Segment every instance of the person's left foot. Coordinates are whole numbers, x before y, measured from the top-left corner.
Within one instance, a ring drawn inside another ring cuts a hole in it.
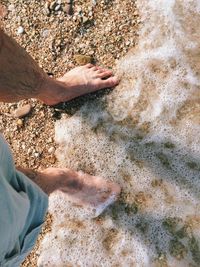
[[[68,72],[62,77],[55,80],[49,77],[45,82],[41,91],[37,98],[42,101],[46,104],[50,105],[54,105],[60,102],[65,102],[82,95],[96,91],[101,89],[113,87],[119,83],[119,79],[115,76],[113,76],[113,72],[111,70],[102,68],[91,64],[88,64],[84,66],[77,67]]]

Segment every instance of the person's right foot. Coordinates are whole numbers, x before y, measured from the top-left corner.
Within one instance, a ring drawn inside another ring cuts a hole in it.
[[[25,169],[18,167],[18,170],[22,172],[37,184],[38,184],[45,193],[50,194],[55,191],[60,191],[64,192],[66,197],[72,202],[82,206],[86,206],[93,209],[97,210],[98,214],[102,212],[104,209],[115,201],[116,201],[119,196],[121,190],[119,185],[113,182],[108,181],[101,177],[88,175],[82,172],[78,172],[65,168],[48,168],[40,172],[35,172],[29,169]]]

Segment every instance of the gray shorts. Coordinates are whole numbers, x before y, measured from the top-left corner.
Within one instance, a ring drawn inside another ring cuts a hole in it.
[[[27,255],[29,254],[33,247],[40,232],[48,206],[48,196],[35,184],[27,177],[23,174],[15,169],[15,167],[9,147],[2,136],[0,134],[0,266],[7,267],[18,267]]]

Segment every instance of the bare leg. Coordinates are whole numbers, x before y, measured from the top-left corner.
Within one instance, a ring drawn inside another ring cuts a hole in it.
[[[34,172],[28,169],[17,168],[42,188],[45,193],[50,194],[55,191],[58,190],[65,192],[69,200],[80,205],[90,206],[95,208],[105,203],[109,203],[110,204],[117,199],[120,193],[120,187],[116,183],[107,181],[103,178],[89,175],[81,172],[76,172],[66,168],[48,168],[41,172]]]

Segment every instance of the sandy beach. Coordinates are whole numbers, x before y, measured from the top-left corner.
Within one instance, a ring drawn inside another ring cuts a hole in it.
[[[200,40],[199,19],[200,6],[198,1],[176,0],[132,0],[74,1],[72,5],[69,1],[27,1],[11,0],[1,2],[6,7],[3,22],[5,31],[16,39],[36,60],[49,75],[56,78],[75,66],[90,62],[113,69],[122,80],[115,90],[106,90],[52,107],[44,105],[33,99],[11,104],[1,104],[0,110],[1,130],[12,147],[17,165],[37,169],[53,166],[67,167],[104,177],[119,184],[123,190],[120,199],[95,219],[92,211],[74,205],[60,192],[53,193],[49,199],[49,214],[43,231],[34,250],[22,266],[59,267],[200,267],[200,185],[199,181],[200,163],[199,137],[200,125],[200,63],[199,56]],[[31,111],[22,118],[13,117],[13,112],[26,104],[31,104]]]

